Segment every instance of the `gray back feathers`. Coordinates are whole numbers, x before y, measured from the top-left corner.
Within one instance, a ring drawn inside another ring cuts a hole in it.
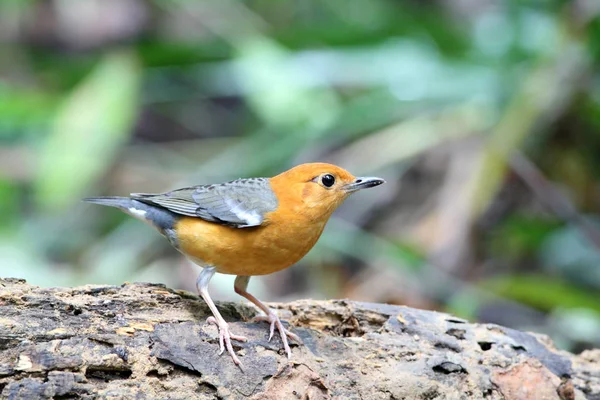
[[[267,178],[250,178],[248,179],[241,179],[219,184],[204,185],[180,189],[161,194],[145,194],[137,193],[131,194],[132,198],[145,203],[157,205],[177,214],[201,218],[208,221],[240,228],[258,226],[262,224],[265,214],[277,210],[278,201]]]

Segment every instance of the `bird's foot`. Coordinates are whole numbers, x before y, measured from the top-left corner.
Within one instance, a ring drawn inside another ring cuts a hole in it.
[[[270,323],[270,329],[269,340],[270,342],[274,334],[275,325],[276,326],[280,334],[281,339],[285,350],[287,354],[288,359],[291,359],[291,351],[290,347],[288,343],[288,337],[296,342],[301,343],[301,339],[295,334],[285,328],[279,318],[271,309],[267,315],[260,315],[253,318],[253,321],[265,321]]]
[[[237,341],[246,342],[247,338],[243,336],[237,335],[230,332],[228,324],[224,320],[221,324],[215,317],[211,317],[207,318],[206,322],[217,326],[219,333],[219,339],[220,349],[219,356],[223,353],[226,347],[233,360],[236,365],[241,366],[241,362],[237,356],[233,348],[231,341],[232,339]]]

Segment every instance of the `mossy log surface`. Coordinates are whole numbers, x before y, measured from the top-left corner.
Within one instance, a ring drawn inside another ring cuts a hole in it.
[[[302,301],[272,305],[304,342],[292,346],[293,358],[289,362],[284,355],[278,335],[269,343],[267,324],[248,322],[257,312],[253,307],[240,303],[217,303],[234,333],[247,336],[249,341],[235,346],[244,366],[243,370],[235,366],[227,354],[219,355],[216,327],[204,323],[210,311],[198,296],[156,284],[135,283],[118,286],[87,286],[72,288],[39,288],[17,279],[0,279],[0,394],[5,399],[396,399],[600,399],[600,349],[576,355],[557,350],[547,337],[489,324],[473,324],[447,314],[396,306],[348,301]]]

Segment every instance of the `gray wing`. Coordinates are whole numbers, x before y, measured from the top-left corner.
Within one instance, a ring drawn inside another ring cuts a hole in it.
[[[278,202],[267,178],[252,178],[237,180],[220,184],[198,186],[176,190],[161,194],[131,194],[131,198],[150,204],[157,205],[178,214],[194,217],[198,217],[208,221],[241,228],[261,225],[264,219],[265,214],[277,209]]]

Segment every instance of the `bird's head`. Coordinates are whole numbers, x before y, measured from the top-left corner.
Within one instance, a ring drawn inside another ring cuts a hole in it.
[[[299,165],[270,179],[272,186],[281,204],[289,205],[294,211],[305,215],[312,219],[327,219],[336,208],[351,194],[362,189],[374,187],[384,183],[384,179],[373,177],[356,177],[342,168],[335,165],[324,163],[310,163]]]

